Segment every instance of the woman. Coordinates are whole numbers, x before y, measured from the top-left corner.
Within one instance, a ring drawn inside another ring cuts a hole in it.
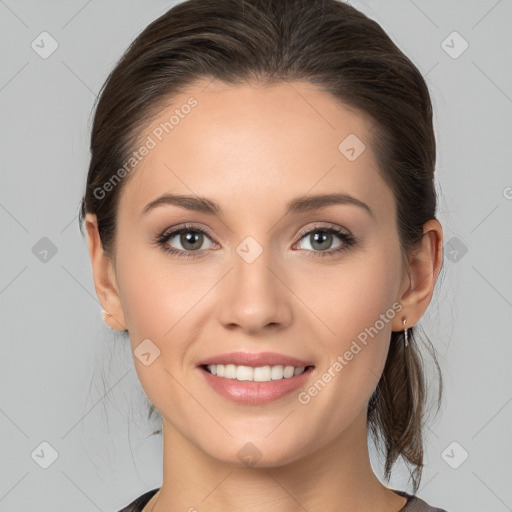
[[[140,496],[122,511],[297,511],[437,511],[417,496],[423,462],[422,428],[425,411],[425,380],[414,327],[428,308],[442,263],[442,227],[436,218],[435,147],[430,97],[422,75],[376,23],[345,3],[334,0],[189,0],[170,9],[137,37],[108,78],[100,94],[92,129],[91,160],[79,223],[86,226],[96,291],[109,327],[128,334],[140,383],[161,417],[164,444],[163,485]],[[368,433],[383,445],[386,479],[399,456],[411,467],[414,495],[382,485],[369,464]]]

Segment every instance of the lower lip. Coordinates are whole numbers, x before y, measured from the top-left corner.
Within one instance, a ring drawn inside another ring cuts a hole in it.
[[[210,386],[218,393],[222,396],[232,401],[243,404],[256,405],[265,404],[279,399],[299,388],[307,381],[314,367],[308,367],[302,374],[288,378],[265,382],[242,381],[216,376],[210,373],[200,366],[199,369]]]

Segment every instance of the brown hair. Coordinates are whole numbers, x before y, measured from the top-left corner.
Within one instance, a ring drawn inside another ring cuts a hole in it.
[[[380,165],[380,171],[393,192],[397,208],[397,228],[404,257],[422,240],[424,223],[436,216],[436,197],[434,179],[436,148],[429,91],[420,72],[389,38],[380,25],[346,3],[334,0],[189,0],[175,6],[153,22],[133,41],[103,85],[96,107],[91,138],[91,160],[79,216],[80,230],[87,212],[96,214],[103,249],[112,260],[115,253],[116,212],[120,196],[129,174],[106,192],[105,184],[114,177],[136,146],[145,128],[159,111],[194,82],[201,79],[216,79],[235,85],[250,81],[264,85],[295,80],[307,81],[330,93],[341,102],[358,110],[375,124],[370,141]],[[404,348],[403,332],[392,332],[389,352],[383,374],[368,405],[368,426],[375,439],[382,439],[385,456],[385,477],[389,480],[391,469],[399,456],[411,467],[414,492],[419,488],[423,463],[423,426],[425,413],[426,381],[421,354],[417,346],[414,327],[409,329],[410,347]],[[434,349],[429,341],[428,348],[435,362],[439,385],[438,406],[441,400],[442,380]]]

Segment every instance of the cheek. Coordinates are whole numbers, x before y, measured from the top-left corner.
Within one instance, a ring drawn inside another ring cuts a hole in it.
[[[308,293],[310,309],[316,313],[324,325],[319,327],[318,332],[323,334],[319,337],[325,357],[324,367],[328,368],[341,356],[344,366],[342,373],[354,380],[354,384],[371,381],[370,388],[376,384],[384,366],[388,350],[393,318],[400,313],[401,306],[396,300],[400,276],[400,256],[397,248],[380,244],[378,249],[353,254],[340,265],[328,267],[327,271],[310,269],[306,277],[301,277],[303,294]]]
[[[201,320],[204,316],[204,309],[208,303],[208,292],[219,278],[209,265],[199,262],[177,262],[169,258],[158,249],[140,246],[127,240],[123,245],[132,247],[130,251],[118,252],[124,256],[119,257],[117,265],[123,309],[133,351],[144,339],[149,339],[160,349],[160,357],[154,362],[167,368],[175,368],[186,352],[191,339],[200,327]],[[120,249],[124,243],[120,240],[118,245]]]
[[[169,264],[162,250],[145,243],[142,239],[148,235],[143,232],[137,232],[132,241],[125,232],[125,236],[119,235],[117,266],[123,309],[126,318],[128,329],[135,337],[153,337],[161,339],[186,312],[187,297],[196,294],[195,286],[187,286],[185,277],[186,273],[184,265]]]
[[[354,253],[339,265],[327,267],[311,267],[297,274],[301,284],[297,280],[298,296],[308,297],[307,302],[311,311],[315,312],[324,325],[322,338],[337,348],[342,349],[366,329],[372,327],[380,319],[382,314],[389,316],[396,314],[396,310],[389,311],[395,302],[399,285],[400,271],[399,254],[391,247],[365,253]],[[385,322],[384,328],[379,321],[378,329],[390,332],[391,327],[390,322]]]
[[[181,370],[191,337],[197,327],[194,321],[201,305],[198,301],[207,290],[208,283],[195,278],[191,280],[192,272],[186,271],[184,266],[166,264],[165,258],[155,256],[156,251],[138,250],[134,248],[126,257],[118,259],[118,271],[123,310],[125,315],[136,372],[142,387],[150,400],[160,411],[165,411],[167,406],[177,407],[179,403],[186,402],[187,397],[180,394],[180,386],[176,386],[172,376],[177,375]],[[152,344],[147,344],[152,361],[148,364],[138,359],[141,343],[147,339],[151,340]],[[173,389],[171,393],[162,391]]]
[[[134,341],[140,338],[161,339],[172,326],[179,311],[174,314],[172,309],[178,310],[183,301],[179,301],[179,292],[182,288],[178,280],[163,274],[160,270],[134,258],[133,260],[126,260],[120,267],[119,273],[122,284],[122,301],[129,332]],[[173,284],[172,292],[169,286],[170,280]]]

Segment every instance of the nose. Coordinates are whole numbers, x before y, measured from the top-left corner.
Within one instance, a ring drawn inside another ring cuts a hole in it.
[[[255,334],[263,330],[280,330],[289,326],[293,320],[292,303],[293,294],[285,284],[287,280],[284,272],[272,256],[269,251],[264,250],[254,261],[246,260],[234,251],[233,256],[233,268],[221,283],[222,288],[219,295],[221,303],[218,310],[220,321],[224,327],[231,330],[238,329],[247,333]]]

